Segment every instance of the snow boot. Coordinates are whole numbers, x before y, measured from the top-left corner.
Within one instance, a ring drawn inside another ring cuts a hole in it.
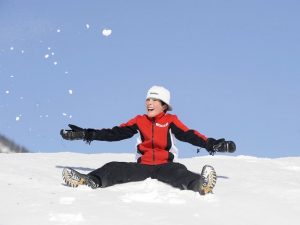
[[[202,170],[201,175],[200,186],[199,191],[200,195],[204,195],[210,193],[212,193],[212,191],[216,184],[217,176],[215,171],[213,167],[209,165],[205,165]]]
[[[67,186],[73,187],[77,187],[80,185],[86,185],[93,189],[95,189],[99,187],[99,185],[91,176],[79,173],[79,172],[71,168],[64,168],[62,173],[62,177]]]

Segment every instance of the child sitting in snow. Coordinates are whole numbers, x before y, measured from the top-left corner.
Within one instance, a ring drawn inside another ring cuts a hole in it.
[[[130,138],[139,132],[140,139],[137,145],[137,162],[110,162],[95,170],[86,175],[69,168],[63,169],[63,179],[68,186],[76,187],[81,184],[87,185],[93,188],[103,188],[117,184],[136,181],[141,181],[150,178],[156,179],[179,189],[196,191],[203,195],[211,192],[216,183],[216,173],[212,166],[207,165],[203,167],[201,174],[190,171],[182,164],[173,161],[176,156],[177,151],[173,141],[174,137],[179,140],[204,148],[211,154],[217,152],[235,152],[235,146],[234,142],[221,139],[208,138],[195,130],[191,130],[180,121],[177,116],[166,112],[172,110],[170,103],[170,93],[166,88],[159,86],[153,86],[148,90],[146,100],[146,114],[137,116],[127,122],[109,129],[84,129],[74,125],[68,125],[72,130],[61,130],[60,135],[67,140],[83,140],[89,143],[94,140],[105,141],[117,141]]]

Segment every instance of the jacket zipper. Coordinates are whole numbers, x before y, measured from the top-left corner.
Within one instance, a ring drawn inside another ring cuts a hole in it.
[[[153,155],[152,160],[153,158],[153,164],[155,161],[155,157],[154,142],[154,130],[155,120],[153,117],[152,124],[152,151]]]

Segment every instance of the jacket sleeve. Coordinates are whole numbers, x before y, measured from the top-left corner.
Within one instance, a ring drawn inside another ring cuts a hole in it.
[[[126,139],[130,138],[135,135],[138,131],[137,123],[136,122],[136,118],[130,120],[126,123],[121,124],[120,126],[116,126],[110,129],[107,129],[107,128],[95,130],[95,133],[94,140],[105,141],[117,141]]]
[[[172,132],[178,140],[190,143],[190,144],[204,148],[206,148],[206,145],[207,137],[204,135],[195,130],[190,129],[186,126],[179,120],[177,116],[174,116],[174,118],[171,123],[170,126]]]

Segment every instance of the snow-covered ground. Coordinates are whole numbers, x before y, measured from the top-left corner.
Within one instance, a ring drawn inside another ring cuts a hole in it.
[[[25,152],[29,152],[25,147],[18,145],[8,138],[0,134],[0,153],[16,153]]]
[[[299,224],[300,218],[300,157],[272,159],[243,156],[233,157],[229,156],[199,157],[179,160],[191,170],[200,172],[203,165],[209,164],[214,166],[218,175],[218,179],[214,194],[203,196],[190,191],[181,191],[154,180],[148,179],[142,182],[124,184],[102,189],[91,190],[87,187],[71,188],[64,185],[61,178],[62,167],[72,167],[85,173],[97,168],[110,161],[133,161],[134,156],[130,154],[86,154],[64,153],[20,153],[18,154],[0,154],[0,225],[49,225],[55,224],[60,225],[82,224],[86,225],[103,224],[117,224],[182,225],[204,224],[215,225],[227,224],[234,225],[262,225],[294,225]]]

